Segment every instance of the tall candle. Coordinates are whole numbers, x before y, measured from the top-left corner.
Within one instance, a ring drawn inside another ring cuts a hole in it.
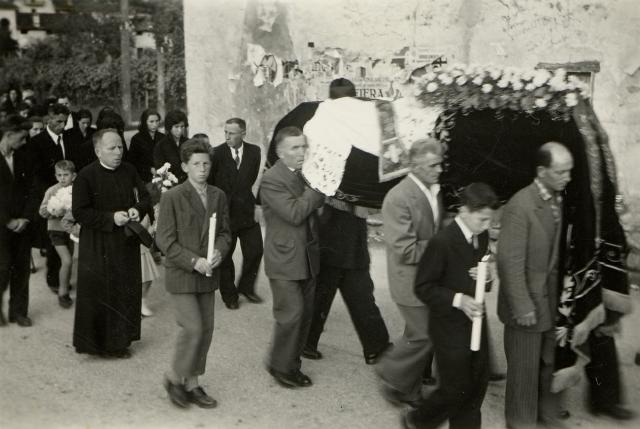
[[[485,287],[487,272],[489,257],[489,255],[485,255],[478,264],[477,269],[475,296],[475,302],[481,304],[484,302]],[[482,316],[474,316],[472,324],[472,331],[470,349],[473,351],[479,351],[481,339]]]
[[[207,261],[212,264],[213,258],[215,239],[216,229],[216,213],[213,213],[210,219],[209,225],[208,242]],[[207,272],[207,277],[210,277],[213,273]]]

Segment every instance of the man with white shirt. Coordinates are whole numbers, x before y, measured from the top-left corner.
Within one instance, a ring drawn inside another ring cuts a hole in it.
[[[60,104],[54,104],[49,109],[47,125],[44,131],[33,137],[30,143],[36,165],[35,172],[38,190],[42,199],[46,190],[57,182],[55,176],[55,164],[62,160],[71,160],[75,162],[75,148],[65,136],[64,130],[69,114],[68,108]],[[60,260],[50,241],[46,240],[45,245],[47,256],[47,284],[57,295],[58,283],[58,273],[60,266]]]
[[[422,378],[426,368],[430,368],[433,357],[432,346],[428,333],[428,311],[424,303],[417,298],[414,292],[414,284],[417,266],[430,240],[440,229],[444,212],[440,194],[439,177],[442,171],[443,154],[444,150],[440,142],[432,138],[414,141],[410,151],[411,173],[387,193],[383,202],[382,211],[384,222],[384,235],[387,251],[387,266],[390,294],[405,321],[405,328],[402,336],[382,358],[375,369],[383,383],[383,393],[386,399],[396,404],[403,403],[416,406],[421,399]]]

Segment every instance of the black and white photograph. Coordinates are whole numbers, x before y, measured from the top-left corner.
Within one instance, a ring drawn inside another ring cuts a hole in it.
[[[53,428],[379,429],[630,429],[640,426],[640,4],[637,0],[0,0],[0,426],[9,429]]]

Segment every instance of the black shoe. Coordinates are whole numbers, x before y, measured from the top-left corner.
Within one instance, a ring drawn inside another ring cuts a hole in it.
[[[312,382],[310,378],[299,370],[296,370],[293,375],[299,387],[308,387],[312,385]]]
[[[172,403],[181,408],[187,408],[189,405],[189,401],[187,397],[187,394],[182,384],[174,384],[169,380],[166,377],[163,382],[164,387],[167,392]]]
[[[8,325],[8,323],[6,319],[5,318],[4,314],[1,309],[1,302],[0,305],[0,327]]]
[[[558,414],[558,418],[562,420],[566,420],[570,418],[571,417],[571,413],[567,410],[561,410]]]
[[[48,286],[50,290],[53,294],[58,295],[59,291],[59,287],[57,286]]]
[[[395,406],[399,406],[408,405],[413,408],[418,408],[420,403],[419,400],[408,399],[403,393],[383,383],[381,390],[382,396],[390,403]]]
[[[291,388],[298,387],[297,381],[293,374],[281,372],[271,368],[269,370],[270,375],[274,377],[278,383],[284,387]]]
[[[432,386],[436,385],[437,383],[437,379],[431,376],[427,376],[429,377],[423,377],[422,382],[423,385]]]
[[[236,310],[239,308],[239,304],[238,301],[234,301],[232,302],[228,302],[230,303],[225,302],[225,306],[229,309],[232,310]]]
[[[58,296],[58,301],[60,306],[63,308],[67,309],[71,307],[73,303],[73,301],[68,294],[62,296]]]
[[[194,404],[202,408],[215,408],[217,405],[217,401],[205,393],[202,387],[199,386],[194,389],[190,391],[186,391],[186,398],[189,402]]]
[[[97,354],[101,357],[111,359],[109,358],[124,359],[128,359],[132,357],[132,354],[129,349],[123,349],[121,350],[101,352]]]
[[[502,373],[491,373],[489,376],[489,381],[492,382],[498,382],[506,379],[506,374]]]
[[[620,405],[617,404],[603,407],[592,407],[590,411],[595,415],[604,415],[617,420],[628,420],[632,419],[635,415],[632,411]]]
[[[30,327],[32,326],[32,322],[30,318],[26,316],[19,316],[11,317],[10,315],[9,322],[14,323],[22,327]]]
[[[318,360],[323,358],[323,354],[316,349],[314,349],[309,347],[305,347],[302,352],[302,356],[308,359],[314,360]]]
[[[238,292],[242,295],[250,302],[253,303],[262,303],[263,299],[259,296],[256,294],[252,292]]]
[[[635,363],[636,365],[640,365],[640,352],[638,353],[636,353],[635,358]]]
[[[365,361],[367,365],[373,365],[377,363],[380,358],[384,353],[387,350],[392,346],[392,343],[387,343],[382,349],[377,352],[365,355]]]

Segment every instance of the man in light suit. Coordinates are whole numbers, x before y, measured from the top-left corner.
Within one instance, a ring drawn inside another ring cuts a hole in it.
[[[570,181],[573,159],[568,149],[560,143],[548,142],[541,146],[537,153],[535,181],[513,196],[504,209],[498,249],[497,264],[501,282],[498,299],[498,316],[505,325],[504,342],[507,364],[507,381],[505,399],[505,414],[507,425],[510,429],[534,427],[540,422],[553,426],[559,426],[557,397],[550,390],[554,362],[555,344],[555,318],[558,299],[558,251],[562,219],[562,192]]]
[[[382,356],[376,370],[383,383],[383,393],[386,399],[393,403],[405,403],[416,406],[421,397],[422,378],[426,368],[430,368],[433,357],[432,346],[428,334],[428,313],[426,305],[415,296],[414,287],[417,266],[430,240],[440,228],[443,215],[443,208],[438,181],[442,171],[443,147],[437,140],[430,138],[414,142],[410,150],[411,173],[403,180],[390,190],[383,201],[382,212],[384,220],[384,236],[386,244],[388,280],[392,299],[396,303],[405,323],[405,328],[402,336],[387,353]]]
[[[225,194],[218,188],[207,185],[211,164],[209,149],[206,144],[195,139],[185,142],[180,148],[183,170],[188,176],[186,181],[163,194],[161,202],[156,236],[157,244],[166,256],[165,264],[166,270],[165,286],[175,309],[176,321],[180,328],[171,368],[166,374],[164,384],[171,400],[176,405],[183,408],[192,403],[202,408],[214,408],[217,404],[216,400],[207,395],[198,382],[198,377],[204,374],[207,354],[211,343],[214,326],[214,294],[219,285],[220,274],[218,267],[229,250],[231,238],[227,205]],[[216,229],[213,259],[207,260],[210,217],[216,212]]]
[[[316,227],[316,211],[324,202],[324,195],[306,186],[299,174],[307,148],[306,138],[297,127],[285,127],[279,131],[275,138],[276,152],[280,159],[264,174],[260,189],[260,195],[266,227],[266,234],[264,256],[266,274],[269,279],[273,297],[273,310],[275,325],[271,351],[268,364],[271,375],[284,387],[306,387],[312,384],[311,379],[301,372],[301,356],[308,334],[312,316],[315,282],[319,269],[319,251]]]

